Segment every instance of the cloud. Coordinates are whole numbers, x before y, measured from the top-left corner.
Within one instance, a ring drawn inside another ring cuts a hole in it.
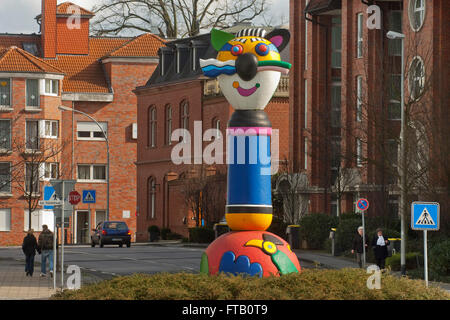
[[[252,276],[257,275],[262,278],[263,271],[262,266],[258,263],[251,263],[248,257],[243,255],[238,257],[235,261],[235,257],[236,258],[234,253],[230,251],[224,253],[221,260],[219,268],[219,272],[230,273],[234,275],[243,274],[251,275]]]

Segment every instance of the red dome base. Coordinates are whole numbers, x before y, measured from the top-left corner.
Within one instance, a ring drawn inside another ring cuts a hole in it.
[[[209,245],[202,257],[201,268],[201,272],[213,275],[221,272],[235,274],[246,274],[254,276],[265,277],[272,275],[277,276],[294,272],[301,272],[301,268],[297,256],[292,252],[288,243],[278,236],[266,231],[232,231],[221,236]]]

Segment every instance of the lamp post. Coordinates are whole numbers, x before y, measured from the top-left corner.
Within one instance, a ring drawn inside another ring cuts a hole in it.
[[[109,200],[110,178],[109,172],[110,168],[110,158],[109,145],[109,141],[105,131],[104,131],[102,127],[99,123],[98,121],[88,114],[79,110],[64,106],[59,106],[58,108],[62,111],[69,111],[79,113],[84,115],[96,123],[98,127],[99,127],[105,138],[106,145],[107,151],[107,170],[106,174],[107,182],[107,197],[106,220],[109,221]]]
[[[400,208],[401,230],[401,274],[406,276],[405,249],[405,221],[406,187],[406,171],[405,138],[405,121],[404,88],[404,41],[405,35],[394,31],[389,31],[386,35],[388,39],[394,40],[401,39],[401,120],[400,143],[400,156],[401,160],[400,171]]]

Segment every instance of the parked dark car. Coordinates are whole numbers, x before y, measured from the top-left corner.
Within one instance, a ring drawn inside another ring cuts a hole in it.
[[[128,247],[132,246],[131,245],[131,232],[126,223],[122,221],[105,221],[107,222],[102,222],[97,225],[97,228],[92,230],[93,232],[91,236],[91,247],[94,247],[97,243],[101,248],[106,244],[118,244],[121,248],[124,244]]]

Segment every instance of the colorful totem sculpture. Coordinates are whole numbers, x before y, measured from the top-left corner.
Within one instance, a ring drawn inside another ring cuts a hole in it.
[[[214,274],[220,272],[236,274],[245,274],[262,276],[279,275],[301,271],[298,259],[284,239],[265,231],[272,221],[271,177],[270,140],[272,130],[270,121],[264,109],[275,92],[282,74],[288,74],[291,64],[281,61],[280,54],[289,41],[290,35],[288,31],[283,29],[276,29],[268,34],[262,29],[244,29],[236,35],[214,29],[211,33],[211,43],[218,52],[217,59],[199,60],[203,71],[206,76],[218,79],[221,90],[225,97],[235,110],[228,123],[227,134],[228,173],[226,219],[231,231],[217,238],[206,250],[202,257],[201,266],[201,273]]]

